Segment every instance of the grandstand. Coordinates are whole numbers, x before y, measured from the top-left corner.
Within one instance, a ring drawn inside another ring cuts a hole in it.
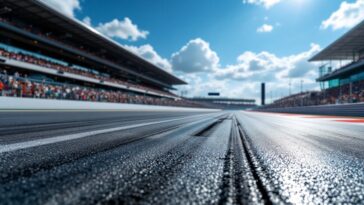
[[[320,83],[321,91],[314,91],[296,94],[277,100],[273,103],[265,107],[266,108],[292,107],[333,104],[353,103],[364,102],[364,21],[363,21],[337,40],[310,59],[309,62],[320,62],[318,83]]]
[[[82,100],[131,103],[190,106],[200,106],[192,102],[188,102],[172,93],[173,86],[187,83],[146,60],[129,51],[116,42],[101,34],[92,28],[73,18],[68,17],[49,7],[40,1],[18,0],[0,0],[0,95],[19,97],[31,97],[61,99]]]
[[[325,49],[309,60],[312,62],[321,62],[322,64],[319,69],[320,76],[317,80],[320,84],[324,92],[328,99],[332,103],[349,103],[364,102],[364,43],[362,40],[364,37],[364,21],[363,21]]]
[[[242,110],[256,107],[256,100],[252,99],[242,99],[234,98],[214,97],[196,97],[188,99],[191,100],[189,101],[200,103],[198,104],[203,104],[207,107],[213,107],[218,109],[231,110]]]

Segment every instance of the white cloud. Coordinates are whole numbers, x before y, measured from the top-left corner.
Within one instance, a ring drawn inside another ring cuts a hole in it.
[[[313,71],[316,72],[316,68],[315,64],[307,62],[310,57],[316,53],[321,49],[319,45],[315,44],[311,44],[310,50],[290,56],[278,57],[274,54],[268,52],[254,53],[249,51],[244,53],[238,57],[236,64],[227,66],[226,68],[222,68],[215,71],[216,78],[227,78],[239,80],[243,80],[252,81],[256,80],[265,81],[272,81],[272,82],[280,80],[284,78],[304,78],[311,75]]]
[[[144,44],[146,45],[138,46],[140,47],[129,45],[123,45],[123,47],[134,53],[139,56],[161,68],[168,72],[172,72],[172,67],[170,63],[167,59],[161,57],[154,49],[150,44]],[[81,21],[84,23],[88,26],[92,28],[93,28],[91,20],[91,18],[87,16]],[[126,38],[124,39],[128,39],[129,37],[133,40],[133,37],[128,36],[127,38],[127,34],[126,34],[122,36]],[[99,27],[94,28],[102,33],[104,33],[103,32],[102,28],[100,31]],[[134,41],[138,38],[135,36]],[[137,27],[133,28],[135,29],[136,28],[137,30]],[[105,25],[108,23],[104,24]]]
[[[342,2],[339,9],[332,13],[330,17],[321,23],[321,28],[324,29],[332,28],[332,30],[336,30],[346,28],[350,28],[354,26],[360,22],[364,19],[364,0],[356,0],[356,2],[350,3],[346,1]]]
[[[206,71],[210,71],[217,67],[219,63],[219,58],[216,52],[211,49],[209,43],[200,38],[198,38],[190,41],[177,52],[172,55],[171,59],[171,63],[173,67],[173,70],[177,71],[181,71],[187,73],[201,72]]]
[[[115,19],[109,22],[105,23],[100,23],[95,29],[107,36],[113,38],[119,38],[124,40],[128,40],[135,41],[139,39],[144,39],[148,36],[149,32],[144,30],[139,30],[138,26],[134,24],[133,23],[128,17],[126,17],[122,20]],[[90,19],[84,19],[84,23],[91,25],[91,23]]]
[[[191,41],[178,52],[173,55],[177,63],[172,61],[173,69],[177,75],[190,84],[183,86],[178,90],[184,90],[188,91],[188,96],[206,96],[208,92],[214,91],[219,92],[224,96],[230,97],[253,98],[259,102],[260,92],[260,82],[267,82],[267,91],[277,98],[288,94],[290,80],[292,84],[292,93],[300,91],[300,86],[301,80],[304,80],[304,89],[319,89],[318,85],[315,81],[318,75],[317,70],[317,65],[307,62],[309,58],[321,49],[319,45],[312,43],[309,50],[303,52],[288,56],[279,57],[272,53],[263,51],[258,53],[247,51],[238,56],[236,63],[222,67],[219,63],[219,57],[217,53],[210,49],[207,42],[201,39]]]
[[[73,17],[75,16],[75,11],[77,10],[81,10],[81,8],[79,0],[39,0],[42,2],[46,4],[56,10],[68,16]]]
[[[321,47],[317,44],[311,44],[310,50],[303,52],[299,54],[293,55],[287,58],[287,61],[291,63],[290,69],[287,70],[287,76],[291,78],[297,78],[308,77],[313,75],[313,73],[317,71],[317,64],[308,62],[308,59],[321,50]]]
[[[88,17],[86,17],[81,21],[83,22],[87,25],[91,27],[92,27],[91,18],[87,16]]]
[[[134,46],[124,45],[125,48],[143,58],[154,64],[168,72],[172,72],[172,67],[168,60],[164,58],[161,57],[154,49],[151,45],[147,44],[139,47]]]
[[[81,21],[87,25],[95,29],[101,33],[109,37],[114,38],[119,38],[124,40],[128,40],[135,41],[139,39],[145,39],[149,35],[149,31],[140,30],[137,25],[132,22],[130,18],[126,17],[123,20],[115,19],[109,22],[103,23],[98,24],[96,27],[92,26],[91,18],[87,16]],[[75,16],[75,10],[81,10],[80,0],[38,0],[43,2],[54,9],[68,16],[73,17]]]
[[[264,6],[267,10],[268,9],[277,4],[281,2],[281,0],[243,0],[243,3],[246,4],[251,4],[260,5]]]
[[[257,31],[259,33],[268,33],[273,31],[274,27],[272,25],[266,24],[264,24],[258,28]]]

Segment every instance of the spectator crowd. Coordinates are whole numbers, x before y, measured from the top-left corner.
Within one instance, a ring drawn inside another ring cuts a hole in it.
[[[315,91],[305,92],[293,95],[277,100],[273,103],[265,106],[265,108],[272,108],[293,107],[306,106],[323,105],[334,104],[355,103],[364,102],[364,80],[360,81],[353,82],[350,86],[350,84],[346,84],[338,87],[331,88],[320,91]]]
[[[139,95],[134,93],[121,91],[122,90],[112,90],[100,89],[88,87],[50,82],[44,80],[40,81],[29,78],[27,75],[23,75],[17,72],[11,75],[5,70],[0,69],[0,96],[18,97],[37,98],[49,99],[70,100],[104,102],[121,103],[140,104],[151,105],[172,106],[195,107],[202,107],[201,104],[182,99],[178,100],[176,99],[155,97],[144,95]]]
[[[104,82],[108,81],[116,84],[123,85],[129,88],[132,87],[140,89],[147,91],[151,91],[156,93],[165,95],[169,96],[173,96],[173,94],[168,92],[163,91],[140,85],[128,83],[128,82],[110,77],[104,77],[108,75],[101,73],[97,72],[90,69],[79,69],[64,65],[60,63],[56,63],[55,61],[46,60],[45,58],[42,58],[20,52],[11,52],[0,47],[0,56],[5,58],[19,61],[29,63],[43,67],[54,69],[62,73],[66,72],[83,76],[96,79]]]

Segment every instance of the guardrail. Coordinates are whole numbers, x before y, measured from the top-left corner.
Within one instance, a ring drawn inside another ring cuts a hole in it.
[[[152,105],[130,104],[115,103],[99,102],[90,102],[86,101],[66,100],[44,99],[29,98],[7,97],[0,97],[0,111],[13,110],[94,110],[111,111],[115,110],[124,111],[163,111],[186,112],[211,112],[222,111],[218,109],[192,108],[186,107],[162,106]]]
[[[279,108],[263,109],[265,108],[258,109],[255,111],[268,112],[287,113],[298,114],[302,114],[323,115],[345,116],[364,117],[364,103],[359,103],[355,104],[351,104],[329,105],[315,106],[297,107],[283,108]]]

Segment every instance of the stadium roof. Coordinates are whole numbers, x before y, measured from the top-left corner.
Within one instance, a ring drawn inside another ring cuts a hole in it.
[[[313,61],[340,60],[352,60],[354,55],[364,51],[364,21],[363,21],[348,32],[340,38],[334,42],[326,48],[310,59],[309,61]]]
[[[33,19],[39,23],[42,23],[48,25],[55,25],[66,32],[74,34],[72,38],[80,38],[80,42],[81,42],[97,46],[106,53],[113,54],[125,59],[131,68],[140,69],[137,71],[127,68],[131,74],[139,74],[139,77],[149,80],[151,79],[147,77],[151,77],[158,80],[163,84],[174,85],[186,84],[187,83],[150,62],[131,52],[113,40],[103,35],[96,30],[86,25],[77,19],[66,16],[44,4],[38,0],[0,0],[0,5],[11,5],[12,12],[16,12],[17,15],[21,15],[26,18]]]
[[[318,78],[317,81],[322,82],[323,82],[335,79],[343,79],[348,77],[352,75],[360,72],[364,67],[364,61],[360,61],[358,62],[352,63],[340,69],[338,69],[332,72]]]

